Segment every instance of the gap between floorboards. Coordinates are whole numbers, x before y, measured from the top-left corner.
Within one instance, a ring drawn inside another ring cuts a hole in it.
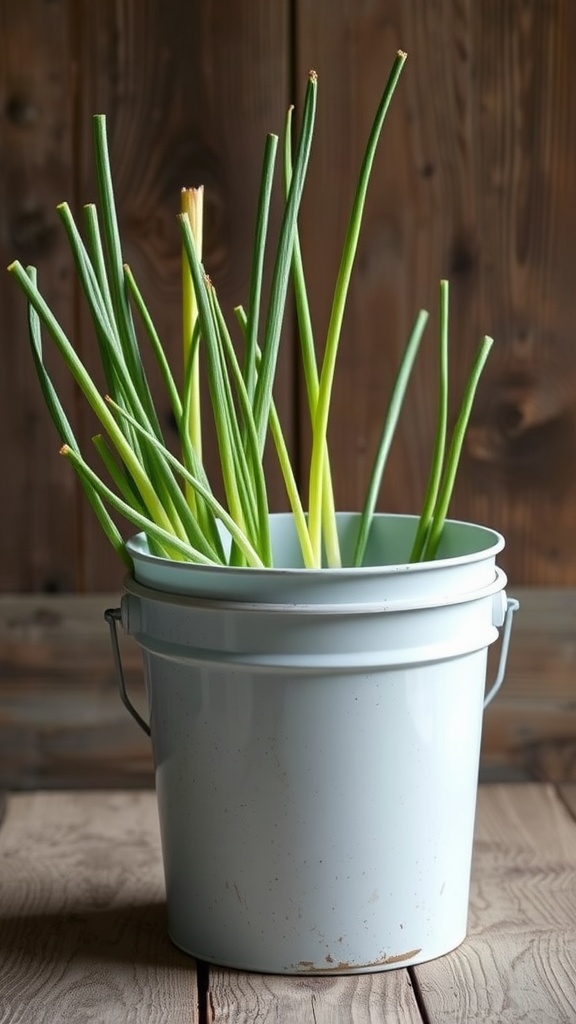
[[[412,988],[417,1006],[419,1012],[422,1020],[422,1024],[433,1024],[432,1019],[429,1014],[427,1009],[421,987],[414,966],[406,968]]]

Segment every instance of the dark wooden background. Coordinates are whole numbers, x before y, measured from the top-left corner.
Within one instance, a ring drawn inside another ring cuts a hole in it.
[[[444,275],[451,281],[454,406],[479,337],[490,332],[497,341],[479,395],[451,513],[501,529],[508,542],[502,561],[514,588],[530,586],[522,646],[513,647],[511,708],[500,698],[500,718],[487,719],[488,746],[493,755],[576,734],[574,620],[559,591],[544,588],[576,587],[576,350],[573,325],[576,306],[576,3],[568,0],[125,0],[0,0],[0,251],[4,265],[15,257],[37,265],[45,293],[89,362],[94,343],[79,296],[56,204],[66,198],[76,210],[94,198],[90,115],[107,112],[126,255],[148,299],[166,347],[176,360],[180,344],[178,203],[180,186],[205,183],[207,196],[205,262],[226,307],[245,300],[260,161],[266,131],[281,132],[285,109],[293,100],[299,108],[309,68],[319,72],[318,123],[301,231],[318,335],[325,327],[337,261],[362,148],[387,71],[398,47],[410,55],[385,130],[371,187],[344,334],[331,426],[337,496],[340,507],[359,506],[394,366],[417,308],[424,306],[433,313],[429,343],[422,352],[386,477],[381,508],[417,512],[424,485],[434,421],[433,340],[438,282]],[[105,544],[59,451],[31,367],[22,297],[8,275],[0,272],[0,582],[4,613],[0,662],[8,743],[30,753],[26,767],[8,769],[9,781],[50,777],[37,750],[55,734],[30,723],[39,705],[49,720],[72,714],[75,742],[98,748],[112,732],[91,705],[74,714],[78,665],[97,696],[112,685],[110,664],[87,642],[88,660],[83,662],[78,594],[118,593],[124,571]],[[301,382],[289,322],[284,341],[278,398],[291,448],[305,465],[307,438]],[[81,437],[92,428],[57,360],[53,371]],[[47,713],[45,675],[69,687]],[[536,651],[527,640],[538,633],[542,605],[549,630]],[[64,629],[76,630],[76,646],[66,647]],[[100,622],[97,645],[107,641]]]

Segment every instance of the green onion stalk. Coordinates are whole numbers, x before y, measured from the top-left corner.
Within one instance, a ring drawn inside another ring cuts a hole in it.
[[[182,320],[183,342],[183,363],[185,376],[184,399],[187,414],[183,425],[186,438],[201,460],[202,451],[201,394],[199,352],[195,330],[197,319],[197,305],[193,282],[185,250],[183,246],[182,263]],[[195,188],[182,188],[181,193],[181,213],[188,218],[199,260],[202,260],[204,187]],[[186,491],[192,508],[197,511],[196,493],[189,485]]]
[[[331,400],[343,322],[373,164],[388,110],[407,57],[398,51],[386,82],[362,159],[335,284],[322,358],[317,356],[298,226],[316,119],[317,75],[309,73],[296,139],[291,107],[283,129],[283,212],[274,244],[268,230],[274,189],[278,136],[266,138],[259,188],[247,302],[227,321],[203,260],[203,188],[182,188],[178,219],[182,256],[182,365],[172,368],[143,295],[123,256],[104,114],[93,117],[97,202],[85,207],[80,225],[65,202],[58,208],[94,328],[106,391],[102,394],[64,329],[43,296],[36,269],[14,261],[8,268],[27,298],[29,334],[33,359],[43,396],[61,440],[61,453],[71,464],[108,539],[123,560],[129,562],[118,519],[145,533],[150,551],[164,558],[203,564],[261,568],[273,565],[267,480],[263,466],[264,451],[269,439],[276,455],[300,543],[303,566],[312,569],[341,565],[328,437]],[[455,483],[459,461],[475,395],[493,340],[485,336],[476,354],[449,438],[448,343],[448,282],[440,282],[437,417],[430,471],[411,554],[412,562],[435,558]],[[312,440],[306,495],[299,483],[273,395],[279,350],[291,286],[294,297]],[[362,508],[357,541],[351,565],[362,566],[390,450],[429,315],[420,309],[409,334],[391,390]],[[81,449],[43,357],[48,336],[100,424],[89,453]],[[148,355],[163,386],[179,434],[179,453],[167,444],[148,379]],[[204,463],[204,436],[208,422],[200,404],[208,398],[211,426],[218,451],[223,495],[217,498]],[[264,269],[270,267],[270,284],[264,288]]]

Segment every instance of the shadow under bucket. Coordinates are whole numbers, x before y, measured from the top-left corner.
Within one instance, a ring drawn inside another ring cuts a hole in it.
[[[502,682],[515,601],[505,598],[505,577],[494,562],[504,543],[500,535],[484,527],[449,521],[436,562],[405,564],[417,519],[403,516],[376,516],[363,568],[304,570],[298,558],[291,516],[272,516],[276,569],[213,569],[151,557],[141,536],[128,543],[135,567],[119,610],[108,611],[123,698],[136,717],[124,689],[115,631],[117,618],[142,647],[148,697],[171,937],[178,947],[206,961],[251,971],[296,974],[360,973],[416,964],[452,951],[465,938],[483,708]],[[498,677],[485,698],[487,649],[505,625]],[[345,514],[338,516],[344,552],[352,547],[359,517]]]

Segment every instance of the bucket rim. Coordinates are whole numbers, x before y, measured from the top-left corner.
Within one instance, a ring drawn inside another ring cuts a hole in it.
[[[388,563],[372,565],[333,567],[323,566],[319,569],[312,569],[302,566],[265,566],[261,567],[245,566],[213,565],[178,561],[151,554],[147,549],[147,541],[144,531],[134,535],[125,542],[127,553],[137,562],[151,568],[170,568],[170,573],[190,573],[220,577],[232,576],[250,578],[260,576],[270,580],[274,578],[283,579],[287,578],[317,580],[348,580],[374,576],[389,576],[408,573],[419,573],[437,570],[457,564],[462,566],[496,556],[505,546],[504,536],[491,527],[465,520],[447,519],[444,525],[475,529],[486,536],[487,545],[467,554],[449,556],[428,561]],[[373,518],[381,521],[385,519],[418,522],[419,516],[407,514],[377,513]],[[294,518],[290,512],[270,513],[275,520]],[[357,513],[342,512],[336,516],[361,515]]]
[[[493,581],[472,591],[456,592],[443,592],[433,595],[420,595],[415,599],[397,599],[393,600],[336,602],[330,603],[316,601],[306,602],[279,602],[244,600],[235,600],[219,597],[196,596],[170,592],[145,585],[136,580],[132,574],[128,574],[124,581],[124,593],[141,600],[190,608],[196,611],[213,611],[246,614],[254,613],[275,615],[338,616],[390,614],[424,610],[480,601],[504,591],[508,581],[503,569],[495,567]],[[123,604],[124,619],[127,614],[127,607]]]

